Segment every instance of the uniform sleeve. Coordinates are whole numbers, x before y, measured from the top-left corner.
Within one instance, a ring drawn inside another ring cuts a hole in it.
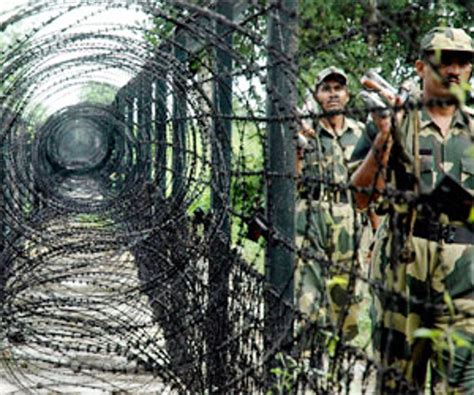
[[[351,167],[357,167],[364,159],[370,150],[372,146],[374,140],[377,133],[376,125],[371,121],[366,126],[361,137],[357,143],[350,159]]]

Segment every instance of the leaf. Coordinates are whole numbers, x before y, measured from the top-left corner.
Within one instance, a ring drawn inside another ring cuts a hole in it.
[[[463,336],[459,333],[455,331],[451,334],[452,339],[457,347],[460,348],[470,348],[471,350],[474,349],[473,345]]]
[[[275,375],[276,376],[281,376],[283,372],[282,369],[278,368],[273,368],[272,370],[271,368],[271,373]]]
[[[336,351],[337,346],[340,339],[336,336],[332,336],[328,341],[327,348],[328,346],[328,353],[331,358],[334,358]]]
[[[328,287],[333,287],[337,285],[339,285],[342,287],[344,287],[348,285],[348,280],[346,277],[342,276],[334,276],[328,280],[327,283]]]
[[[468,223],[473,224],[474,224],[474,207],[472,207],[470,211],[470,213],[468,219]]]
[[[463,82],[459,85],[452,85],[450,88],[450,93],[457,98],[458,102],[461,103],[465,103],[467,96],[467,94],[471,91],[471,87],[469,83]]]
[[[413,334],[414,338],[425,338],[430,339],[434,342],[438,340],[443,336],[443,332],[442,331],[438,329],[420,328],[416,330],[415,330]]]
[[[455,310],[453,302],[451,297],[448,291],[445,291],[443,295],[443,299],[445,303],[448,307],[451,316],[454,316],[455,314]]]

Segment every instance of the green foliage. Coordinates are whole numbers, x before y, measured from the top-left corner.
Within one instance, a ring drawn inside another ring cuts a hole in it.
[[[332,277],[326,282],[328,287],[330,288],[335,286],[338,285],[342,287],[347,287],[348,283],[349,282],[347,278],[343,276],[337,276],[337,275]]]
[[[290,394],[299,393],[298,383],[301,383],[301,379],[306,380],[313,380],[317,381],[323,379],[331,379],[331,374],[319,368],[311,366],[309,358],[296,359],[284,353],[281,352],[276,354],[273,366],[275,366],[270,371],[272,378],[272,386],[266,393],[267,395],[280,394]],[[331,337],[327,332],[325,335]]]
[[[289,356],[279,352],[276,356],[277,363],[281,366],[273,368],[270,372],[274,376],[275,380],[272,390],[267,392],[267,394],[286,394],[291,393],[297,380],[299,374],[302,373],[302,368],[295,359]]]
[[[81,101],[107,105],[113,102],[114,99],[117,92],[116,88],[110,85],[104,83],[96,82],[91,82],[81,87],[80,97]]]
[[[452,364],[455,356],[456,349],[466,349],[469,355],[474,351],[474,347],[472,345],[472,340],[462,333],[451,327],[444,329],[438,329],[421,327],[415,330],[413,335],[415,339],[423,339],[429,341],[434,352],[434,357],[438,359],[438,366],[443,370],[449,371],[448,366]],[[445,375],[441,375],[444,382],[443,384],[447,393],[449,390],[449,386],[447,381]],[[448,357],[447,361],[444,356]]]
[[[470,348],[473,352],[474,350],[469,340],[459,332],[451,328],[446,330],[426,328],[418,328],[414,333],[414,338],[422,339],[426,339],[430,340],[432,344],[435,351],[440,352],[444,350],[453,351],[455,347],[460,348]]]
[[[301,80],[299,86],[300,96],[304,96],[305,91],[313,87],[316,73],[323,68],[332,65],[339,65],[348,71],[352,87],[359,88],[358,78],[369,68],[381,67],[383,75],[396,84],[414,75],[413,64],[418,55],[419,42],[424,33],[434,27],[440,25],[464,27],[472,25],[472,13],[463,1],[414,2],[410,0],[364,0],[355,2],[351,0],[340,0],[336,2],[328,2],[309,0],[300,0],[300,27],[299,44],[300,52],[299,61]]]
[[[171,20],[159,18],[155,18],[155,26],[151,29],[145,32],[145,40],[157,48],[163,40],[163,38],[170,37],[175,28],[175,24]]]
[[[240,169],[248,174],[243,175],[241,174],[234,178],[232,185],[232,198],[235,210],[242,212],[248,215],[263,203],[263,192],[264,185],[263,178],[264,156],[262,142],[257,130],[255,124],[251,123],[242,124],[236,123],[236,129],[232,140],[234,168]]]
[[[76,221],[83,226],[88,227],[97,228],[109,226],[113,224],[113,222],[109,219],[103,217],[97,214],[92,214],[85,213],[81,214],[76,215]]]
[[[33,137],[35,133],[37,125],[41,125],[43,123],[47,120],[47,108],[43,105],[41,103],[37,103],[39,104],[36,104],[34,109],[29,117],[31,126],[29,127],[28,131]]]

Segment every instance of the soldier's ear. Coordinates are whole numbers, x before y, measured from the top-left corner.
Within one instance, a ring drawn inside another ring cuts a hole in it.
[[[351,97],[351,93],[348,87],[346,85],[345,91],[346,89],[347,96],[347,100],[346,104],[350,101]]]
[[[428,67],[428,66],[423,60],[419,59],[415,61],[415,68],[418,75],[421,79],[423,79],[425,74],[426,67]]]

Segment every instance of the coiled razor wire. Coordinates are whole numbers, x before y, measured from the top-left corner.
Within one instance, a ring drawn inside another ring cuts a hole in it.
[[[269,280],[270,266],[278,261],[268,249],[275,245],[293,259],[302,254],[270,214],[280,198],[272,188],[281,178],[296,183],[293,171],[272,168],[271,124],[287,124],[295,137],[283,152],[282,163],[295,154],[296,133],[302,119],[319,119],[315,107],[304,113],[296,109],[313,86],[315,73],[330,64],[344,66],[356,91],[357,81],[367,68],[379,65],[394,84],[414,75],[411,66],[421,33],[436,23],[473,23],[466,2],[401,1],[393,5],[380,1],[335,2],[285,1],[34,0],[1,13],[1,32],[19,29],[23,32],[1,49],[1,215],[0,338],[2,390],[20,393],[193,393],[372,393],[377,366],[370,351],[370,329],[366,326],[355,342],[340,341],[340,330],[306,320],[292,301],[281,297],[284,291]],[[364,121],[369,110],[354,99],[345,113]],[[353,267],[348,273],[370,287],[366,272]],[[326,183],[329,189],[345,190],[349,185],[331,185],[324,179],[305,181]],[[305,256],[326,266],[335,265],[316,256]],[[270,116],[267,110],[270,102],[278,107]],[[288,329],[297,321],[304,331]],[[271,26],[279,28],[269,41]],[[280,87],[293,86],[289,95]]]

